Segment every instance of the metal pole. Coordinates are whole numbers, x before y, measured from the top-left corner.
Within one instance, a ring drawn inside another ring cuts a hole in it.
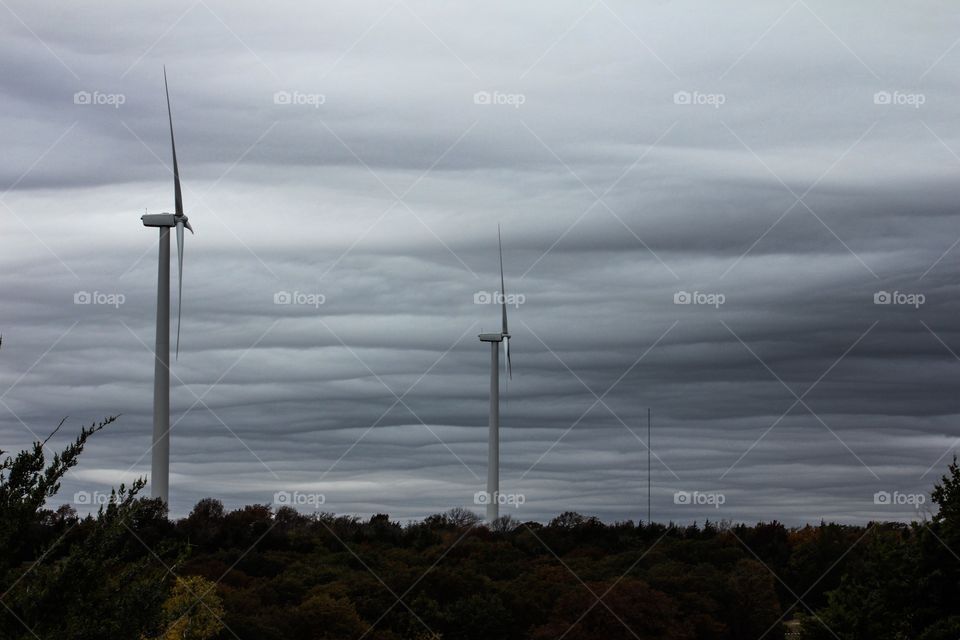
[[[157,309],[155,353],[155,363],[152,464],[151,471],[151,494],[153,498],[161,498],[165,504],[169,503],[169,342],[170,260],[170,227],[160,227]]]
[[[499,352],[500,342],[491,342],[490,414],[489,421],[487,493],[488,501],[486,511],[486,518],[488,522],[492,522],[498,518],[499,478]]]
[[[651,409],[648,407],[648,438],[647,442],[648,456],[648,463],[647,468],[648,474],[648,525],[652,525],[651,508],[651,449],[652,445],[651,440]]]

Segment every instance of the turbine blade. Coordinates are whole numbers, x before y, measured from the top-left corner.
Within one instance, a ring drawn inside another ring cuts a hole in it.
[[[182,311],[182,293],[183,259],[184,235],[184,222],[178,221],[176,225],[178,260],[179,267],[178,272],[178,318],[177,329],[176,356],[178,359],[179,351],[180,330]]]
[[[498,225],[498,240],[500,264],[501,286],[502,318],[502,334],[509,334],[507,320],[506,297],[504,279],[502,252],[502,244],[499,223]]]
[[[164,67],[164,78],[166,98],[168,110],[168,114],[171,142],[173,168],[175,187],[175,214],[179,216],[183,216],[183,210],[181,189],[178,166],[175,147],[171,108],[165,66]]]
[[[503,365],[504,367],[504,371],[508,374],[504,380],[504,407],[509,406],[509,402],[510,396],[509,391],[510,387],[509,386],[511,378],[509,374],[510,369],[509,366],[509,345],[508,347],[509,340],[505,338],[503,341],[504,343],[504,352],[505,356]]]
[[[505,349],[506,361],[508,372],[508,379],[512,379],[512,364],[510,351],[509,344],[509,338],[505,338],[504,341],[505,345]]]

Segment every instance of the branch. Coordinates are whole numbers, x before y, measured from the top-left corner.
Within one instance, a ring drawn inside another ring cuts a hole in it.
[[[42,441],[41,446],[45,446],[50,440],[61,428],[69,416],[62,418],[60,422],[56,428],[48,435],[46,439]]]

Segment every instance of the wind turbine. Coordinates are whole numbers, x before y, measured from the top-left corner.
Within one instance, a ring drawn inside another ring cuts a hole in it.
[[[480,341],[491,343],[491,365],[488,452],[488,466],[486,500],[486,520],[492,522],[498,518],[499,496],[499,358],[500,343],[503,343],[508,376],[512,380],[512,366],[509,347],[510,334],[508,328],[502,254],[502,243],[498,224],[498,242],[500,258],[502,325],[501,331],[497,333],[483,333],[479,335]]]
[[[170,450],[169,433],[169,382],[170,264],[170,228],[176,228],[179,271],[178,296],[178,316],[176,353],[179,354],[180,321],[182,306],[182,288],[184,229],[193,230],[183,211],[180,180],[175,148],[169,93],[165,68],[164,81],[169,121],[174,179],[175,213],[149,214],[141,216],[143,226],[159,228],[159,258],[155,358],[154,400],[153,405],[153,437],[151,479],[152,498],[161,498],[165,504],[169,504],[169,454]]]

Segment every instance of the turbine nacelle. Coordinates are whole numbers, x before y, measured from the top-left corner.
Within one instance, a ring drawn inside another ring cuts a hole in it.
[[[508,339],[511,337],[510,334],[498,333],[483,333],[478,335],[480,341],[487,342],[502,342],[505,338]]]
[[[181,215],[164,213],[162,214],[146,214],[141,217],[143,225],[149,227],[175,227],[179,224],[183,224],[184,227],[193,233],[193,229],[189,223],[187,216],[180,214]]]

